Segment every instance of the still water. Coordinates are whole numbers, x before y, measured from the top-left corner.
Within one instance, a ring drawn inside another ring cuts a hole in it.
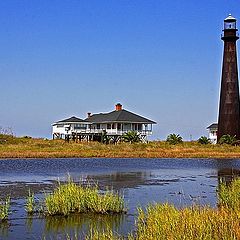
[[[137,206],[145,207],[147,204],[157,202],[168,202],[173,204],[178,207],[182,207],[194,204],[208,205],[215,207],[217,202],[216,193],[220,177],[225,181],[230,181],[235,176],[240,175],[240,160],[236,159],[149,159],[111,159],[95,158],[93,159],[19,159],[14,160],[6,159],[0,160],[0,198],[4,198],[10,194],[12,206],[10,218],[8,222],[0,225],[0,239],[66,239],[66,234],[73,235],[77,234],[80,239],[84,238],[84,234],[88,232],[89,227],[93,228],[102,229],[109,227],[118,233],[126,235],[130,232],[134,230],[134,220],[137,214]],[[127,214],[121,215],[91,215],[84,214],[72,215],[68,217],[46,217],[36,216],[29,218],[24,210],[25,198],[30,188],[39,199],[53,188],[56,181],[66,181],[69,174],[76,181],[84,181],[98,183],[101,189],[112,188],[124,195],[125,200],[128,210]]]

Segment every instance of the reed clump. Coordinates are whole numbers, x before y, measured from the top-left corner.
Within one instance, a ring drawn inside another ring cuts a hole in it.
[[[8,220],[8,219],[10,212],[10,197],[5,198],[7,199],[1,201],[0,199],[0,221],[4,221]]]
[[[45,197],[45,213],[48,215],[62,215],[66,216],[72,213],[84,213],[89,212],[105,214],[110,213],[121,213],[125,212],[124,200],[122,196],[112,191],[107,191],[103,193],[100,192],[97,186],[84,186],[70,181],[65,184],[59,184],[57,188],[50,194]]]
[[[33,194],[29,188],[29,192],[28,195],[26,199],[25,209],[28,214],[31,215],[35,212],[35,208],[36,204],[35,201],[34,192]]]
[[[230,183],[232,184],[228,184],[225,182],[221,181],[218,188],[218,203],[219,207],[231,209],[235,211],[239,211],[240,209],[240,178],[236,178]]]

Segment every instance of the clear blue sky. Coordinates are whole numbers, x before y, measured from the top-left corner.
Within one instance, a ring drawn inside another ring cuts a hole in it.
[[[12,127],[16,135],[29,135],[37,137],[51,137],[51,123],[57,120],[69,117],[73,115],[84,118],[87,112],[97,113],[110,111],[114,109],[115,103],[121,102],[124,108],[154,120],[158,123],[154,128],[154,139],[164,139],[168,133],[179,133],[188,141],[191,134],[194,139],[207,134],[206,127],[217,120],[223,44],[220,38],[224,18],[230,13],[238,19],[240,29],[240,4],[239,0],[125,0],[30,0],[1,0],[0,5],[0,89],[0,127]]]

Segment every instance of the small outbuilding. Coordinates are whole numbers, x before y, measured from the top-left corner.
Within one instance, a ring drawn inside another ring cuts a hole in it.
[[[217,139],[218,125],[217,123],[214,123],[207,127],[208,131],[209,130],[208,136],[210,140],[213,144],[216,144],[217,143]]]

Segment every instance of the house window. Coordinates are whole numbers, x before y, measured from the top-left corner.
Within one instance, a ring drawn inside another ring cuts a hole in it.
[[[119,122],[117,125],[117,130],[121,130],[121,124]]]
[[[64,127],[64,124],[61,124],[57,125],[57,128],[60,128]]]
[[[100,129],[100,124],[97,124],[97,127],[95,128]]]
[[[132,125],[133,131],[137,131],[138,130],[137,127],[138,127],[137,124],[134,124]]]
[[[74,124],[74,129],[86,129],[86,125],[84,124]]]
[[[111,124],[107,124],[107,129],[111,129]]]

